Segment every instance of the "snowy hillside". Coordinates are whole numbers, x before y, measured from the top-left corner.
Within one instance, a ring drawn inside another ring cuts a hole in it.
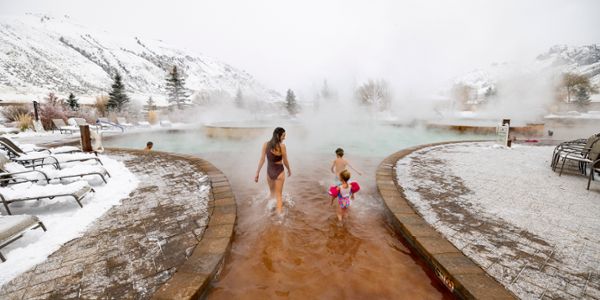
[[[150,95],[164,105],[164,84],[168,68],[176,65],[187,77],[186,86],[193,91],[207,91],[222,90],[233,96],[239,87],[245,94],[253,94],[260,100],[271,102],[280,100],[281,96],[277,92],[267,89],[261,85],[249,74],[214,59],[175,48],[160,41],[143,39],[142,37],[119,37],[113,34],[87,28],[74,22],[67,16],[59,18],[30,14],[22,16],[0,16],[0,100],[38,100],[49,92],[55,92],[62,97],[72,92],[83,100],[91,101],[95,96],[108,92],[112,83],[111,74],[118,70],[123,77],[129,94],[134,100],[145,101]]]
[[[558,45],[550,48],[547,52],[540,55],[528,65],[524,66],[519,66],[508,63],[494,64],[487,68],[475,70],[454,79],[454,83],[468,86],[474,89],[477,93],[478,98],[481,98],[489,88],[496,89],[496,84],[501,77],[518,72],[523,73],[535,73],[540,72],[558,74],[569,72],[588,76],[592,84],[600,86],[600,45],[589,45],[577,47],[571,47],[564,45]]]

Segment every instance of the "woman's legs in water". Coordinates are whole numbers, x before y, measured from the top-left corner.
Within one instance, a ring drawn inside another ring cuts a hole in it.
[[[270,191],[270,195],[269,198],[271,199],[275,197],[275,180],[272,180],[267,174],[267,180]]]
[[[277,201],[277,213],[281,214],[282,212],[282,208],[283,204],[282,199],[282,192],[285,179],[285,172],[281,172],[278,177],[275,181],[274,183],[275,187],[275,194]]]

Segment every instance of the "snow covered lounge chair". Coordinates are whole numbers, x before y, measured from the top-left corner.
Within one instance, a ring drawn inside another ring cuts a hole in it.
[[[69,118],[67,121],[69,124],[70,125],[78,127],[84,125],[88,125],[90,129],[91,130],[95,130],[97,131],[101,128],[98,126],[89,124],[85,119],[81,118]]]
[[[160,126],[163,127],[172,127],[172,123],[168,120],[161,120],[160,122]]]
[[[107,183],[106,177],[110,177],[110,175],[104,167],[96,165],[80,165],[58,170],[29,170],[17,163],[0,164],[0,187],[4,184],[13,184],[25,182],[32,182],[36,183],[40,181],[44,181],[48,183],[53,180],[57,180],[61,181],[64,179],[88,176],[98,176],[102,179],[104,183]],[[0,158],[0,162],[4,159]]]
[[[115,118],[117,119],[117,123],[122,126],[127,127],[132,127],[133,125],[132,123],[128,123],[125,118],[121,117],[120,117]]]
[[[54,129],[59,130],[59,131],[62,135],[63,132],[72,134],[73,132],[78,131],[79,131],[79,128],[76,126],[70,126],[65,123],[64,120],[60,119],[52,119],[53,125],[54,125],[53,132],[54,130]]]
[[[139,121],[137,122],[138,126],[143,127],[151,127],[151,124],[147,121]]]
[[[11,146],[11,148],[26,154],[35,152],[39,152],[51,154],[66,154],[70,153],[83,152],[78,147],[72,146],[64,146],[53,148],[33,148],[33,150],[27,151],[23,149],[14,143],[10,138],[0,137],[0,139],[3,143]]]
[[[57,197],[72,197],[78,204],[82,208],[81,200],[87,196],[89,192],[95,192],[86,181],[78,181],[64,185],[55,185],[53,184],[44,186],[27,183],[6,187],[0,188],[0,198],[8,214],[12,215],[8,205],[14,202],[19,202],[33,200],[53,199]]]
[[[6,143],[0,139],[0,145],[7,150],[12,160],[25,166],[34,168],[38,166],[51,165],[55,166],[58,169],[60,169],[60,163],[79,162],[94,160],[101,164],[102,164],[101,160],[97,157],[87,157],[84,153],[68,154],[60,154],[52,155],[45,153],[37,152],[25,153],[19,148],[15,148],[10,144]]]
[[[17,215],[15,216],[0,216],[0,249],[22,237],[25,232],[31,229],[36,229],[41,227],[46,232],[46,228],[44,225],[36,216],[26,215]],[[0,252],[0,259],[3,263],[6,259]]]

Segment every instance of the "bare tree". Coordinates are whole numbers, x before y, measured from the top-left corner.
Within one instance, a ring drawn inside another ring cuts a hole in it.
[[[380,110],[384,110],[389,108],[391,103],[391,95],[388,83],[384,80],[374,80],[370,79],[365,83],[358,88],[356,92],[356,95],[358,99],[362,104],[374,106]]]

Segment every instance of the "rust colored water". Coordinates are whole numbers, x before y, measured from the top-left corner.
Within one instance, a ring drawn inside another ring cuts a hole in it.
[[[109,141],[108,145],[142,148],[146,141],[154,141],[155,149],[183,153],[196,154],[212,162],[227,175],[233,188],[238,207],[238,219],[231,253],[226,258],[225,265],[218,279],[212,283],[207,295],[208,299],[267,299],[278,298],[301,299],[448,299],[453,297],[392,230],[386,220],[384,207],[375,187],[375,170],[380,161],[388,154],[412,145],[468,137],[413,128],[401,128],[385,126],[370,126],[361,123],[359,127],[343,127],[354,132],[345,138],[342,145],[346,150],[348,159],[365,175],[352,177],[363,186],[351,207],[348,221],[342,226],[338,226],[334,206],[330,206],[325,191],[334,180],[329,168],[341,132],[328,132],[325,127],[314,129],[306,137],[290,129],[287,144],[293,176],[286,179],[284,190],[286,214],[281,219],[274,215],[274,202],[267,199],[268,192],[264,171],[258,184],[253,182],[254,174],[263,138],[248,140],[235,140],[224,138],[207,138],[197,131],[168,133],[152,132],[126,136]]]
[[[354,159],[365,175],[353,178],[361,183],[362,188],[352,205],[348,220],[343,226],[339,225],[335,216],[335,207],[329,205],[329,199],[325,193],[326,187],[333,182],[328,169],[331,156],[315,155],[305,155],[292,166],[293,176],[286,179],[284,190],[286,213],[283,218],[277,217],[267,199],[267,186],[263,175],[258,184],[253,182],[251,172],[244,171],[242,177],[239,170],[255,170],[255,160],[249,159],[247,165],[238,161],[232,164],[226,155],[216,154],[204,154],[207,158],[216,164],[230,178],[238,204],[238,221],[232,249],[218,280],[212,283],[212,287],[208,294],[208,299],[269,299],[273,298],[312,299],[446,299],[453,298],[389,227],[384,216],[384,209],[375,187],[374,175],[379,159]]]

